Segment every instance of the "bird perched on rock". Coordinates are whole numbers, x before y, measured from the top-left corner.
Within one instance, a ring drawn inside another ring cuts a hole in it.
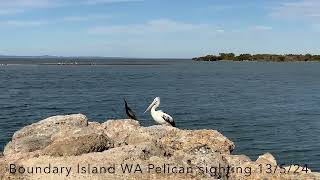
[[[138,119],[131,108],[129,107],[127,102],[125,98],[123,98],[125,103],[125,109],[126,113],[129,118],[129,119],[138,120]]]
[[[162,124],[169,124],[174,127],[175,127],[175,123],[172,117],[169,115],[165,113],[161,110],[156,111],[156,107],[157,109],[160,105],[160,97],[156,97],[146,110],[144,113],[150,110],[151,108],[151,115],[152,117],[157,123]]]

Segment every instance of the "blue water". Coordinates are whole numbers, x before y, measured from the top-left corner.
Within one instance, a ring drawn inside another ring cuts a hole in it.
[[[194,62],[190,60],[150,60],[151,64],[144,64],[148,61],[135,59],[121,64],[124,60],[109,60],[110,64],[90,66],[85,65],[81,66],[33,65],[28,64],[20,65],[0,66],[0,151],[6,145],[15,131],[27,125],[52,115],[78,113],[82,113],[88,116],[90,120],[102,122],[108,119],[126,118],[122,97],[127,98],[129,104],[141,120],[141,125],[148,126],[155,124],[149,114],[142,114],[154,97],[161,96],[161,108],[173,116],[179,129],[215,129],[221,132],[236,144],[236,148],[233,154],[246,154],[253,160],[263,153],[270,152],[277,158],[279,164],[306,164],[312,169],[320,172],[320,63],[282,63],[270,62],[266,63],[244,62]]]

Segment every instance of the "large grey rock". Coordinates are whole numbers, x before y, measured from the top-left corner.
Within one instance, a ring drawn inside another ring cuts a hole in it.
[[[130,120],[110,120],[102,124],[95,122],[89,122],[85,116],[80,114],[75,115],[59,116],[51,117],[26,127],[15,133],[11,141],[5,148],[4,158],[0,156],[0,179],[77,179],[194,179],[233,179],[237,180],[256,179],[320,179],[319,173],[311,173],[306,174],[301,171],[297,174],[292,173],[284,174],[278,171],[272,173],[262,172],[259,171],[259,165],[264,165],[269,164],[280,169],[274,157],[268,153],[261,156],[255,161],[253,161],[245,155],[230,155],[235,147],[234,143],[217,131],[213,130],[183,130],[168,126],[157,125],[149,127],[141,127],[138,121]],[[11,174],[4,170],[11,163],[26,167],[45,167],[49,164],[60,167],[71,167],[73,170],[67,178],[65,174],[46,174],[42,173],[34,174]],[[87,166],[89,163],[91,167],[113,166],[118,169],[116,173],[98,173],[100,174],[87,173],[81,174],[76,171],[79,165]],[[121,173],[121,166],[127,164],[140,165],[144,173]],[[162,173],[164,169],[174,166],[188,168],[194,170],[190,173]],[[155,166],[149,173],[145,171],[151,165]],[[158,168],[162,169],[160,173],[154,170]],[[226,167],[230,167],[229,171]]]
[[[94,133],[89,135],[74,136],[62,139],[57,140],[53,142],[44,149],[43,152],[44,155],[57,156],[71,156],[71,155],[75,156],[87,153],[96,152],[102,152],[109,149],[114,147],[113,142],[113,141],[103,134],[98,134]]]
[[[88,122],[87,117],[81,114],[73,114],[75,115],[57,116],[53,116],[36,123],[29,125],[18,131],[13,135],[12,141],[8,143],[4,150],[4,155],[8,156],[12,155],[17,156],[23,155],[25,153],[34,152],[43,149],[53,142],[52,137],[57,134],[61,131],[76,129],[87,126]]]
[[[15,140],[26,137],[35,135],[39,135],[50,136],[54,134],[60,130],[60,129],[65,128],[68,126],[71,127],[83,127],[88,126],[88,120],[86,116],[81,114],[74,114],[72,115],[68,115],[62,116],[60,115],[47,118],[38,122],[25,127],[14,134],[12,139]]]
[[[120,120],[122,121],[116,120],[110,120],[106,122],[102,124],[101,123],[101,128],[106,135],[114,140],[116,146],[128,145],[130,137],[131,137],[138,133],[139,128],[140,130],[140,125],[138,121],[132,120]],[[141,137],[137,139],[135,139],[139,142],[145,142],[143,136],[139,136]],[[135,142],[130,142],[130,144],[138,144]],[[96,128],[100,129],[99,127]]]
[[[180,130],[176,129],[167,131],[166,131],[165,135],[161,138],[159,140],[163,145],[169,147],[175,151],[179,151],[180,150],[186,153],[193,154],[205,154],[217,152],[223,154],[230,154],[233,150],[235,146],[233,142],[228,139],[218,132],[213,130]]]

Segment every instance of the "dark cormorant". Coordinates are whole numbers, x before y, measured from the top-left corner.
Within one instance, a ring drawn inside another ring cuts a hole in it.
[[[129,119],[138,120],[138,118],[137,118],[132,110],[128,105],[126,100],[124,99],[126,98],[123,98],[125,103],[125,109],[126,113],[129,118]]]

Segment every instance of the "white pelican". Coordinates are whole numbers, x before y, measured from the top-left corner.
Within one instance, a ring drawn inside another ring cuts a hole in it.
[[[145,113],[151,109],[151,115],[152,117],[157,123],[162,124],[169,124],[174,127],[175,127],[175,123],[172,117],[169,115],[165,113],[161,110],[156,111],[156,107],[157,109],[160,105],[160,97],[156,97],[146,110],[144,113]]]

